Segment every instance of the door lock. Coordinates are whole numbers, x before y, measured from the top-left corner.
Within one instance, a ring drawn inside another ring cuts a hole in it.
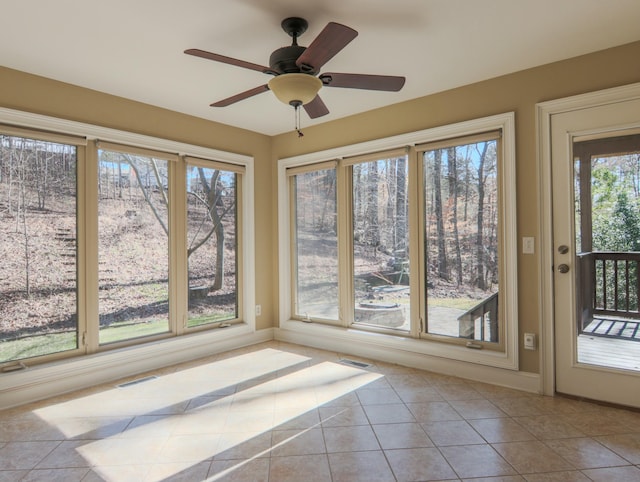
[[[558,252],[561,254],[567,254],[569,251],[569,247],[565,245],[562,245],[558,247]]]

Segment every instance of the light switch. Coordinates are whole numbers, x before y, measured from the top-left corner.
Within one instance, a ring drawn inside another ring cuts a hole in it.
[[[535,250],[535,238],[533,237],[523,237],[522,240],[522,248],[523,254],[534,254]]]

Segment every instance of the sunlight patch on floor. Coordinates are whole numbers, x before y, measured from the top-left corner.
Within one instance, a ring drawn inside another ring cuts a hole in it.
[[[314,365],[310,358],[269,348],[166,374],[135,385],[103,391],[36,410],[38,415],[64,433],[67,438],[79,438],[75,451],[107,481],[121,480],[121,466],[125,464],[175,464],[175,474],[254,438],[304,414],[376,380],[383,375],[329,361],[319,361]],[[90,430],[108,431],[111,425],[114,434],[99,440],[90,440]],[[304,433],[306,429],[275,445],[280,446]],[[122,423],[127,423],[127,429],[122,431]],[[166,479],[166,473],[159,480]]]

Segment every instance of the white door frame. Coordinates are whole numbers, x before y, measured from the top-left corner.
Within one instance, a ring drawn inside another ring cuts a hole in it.
[[[551,157],[551,115],[629,100],[640,99],[640,83],[628,85],[536,104],[537,149],[540,226],[540,261],[539,267],[540,277],[540,311],[541,315],[540,330],[540,390],[544,395],[555,395],[555,355],[554,308],[553,257],[553,237]]]

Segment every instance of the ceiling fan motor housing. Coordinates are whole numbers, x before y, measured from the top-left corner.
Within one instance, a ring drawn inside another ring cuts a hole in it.
[[[278,74],[287,73],[300,73],[301,69],[296,65],[296,61],[301,54],[306,50],[305,46],[292,45],[276,49],[271,55],[269,61],[269,65],[272,70]],[[315,74],[314,72],[309,72],[305,70],[304,73]]]

